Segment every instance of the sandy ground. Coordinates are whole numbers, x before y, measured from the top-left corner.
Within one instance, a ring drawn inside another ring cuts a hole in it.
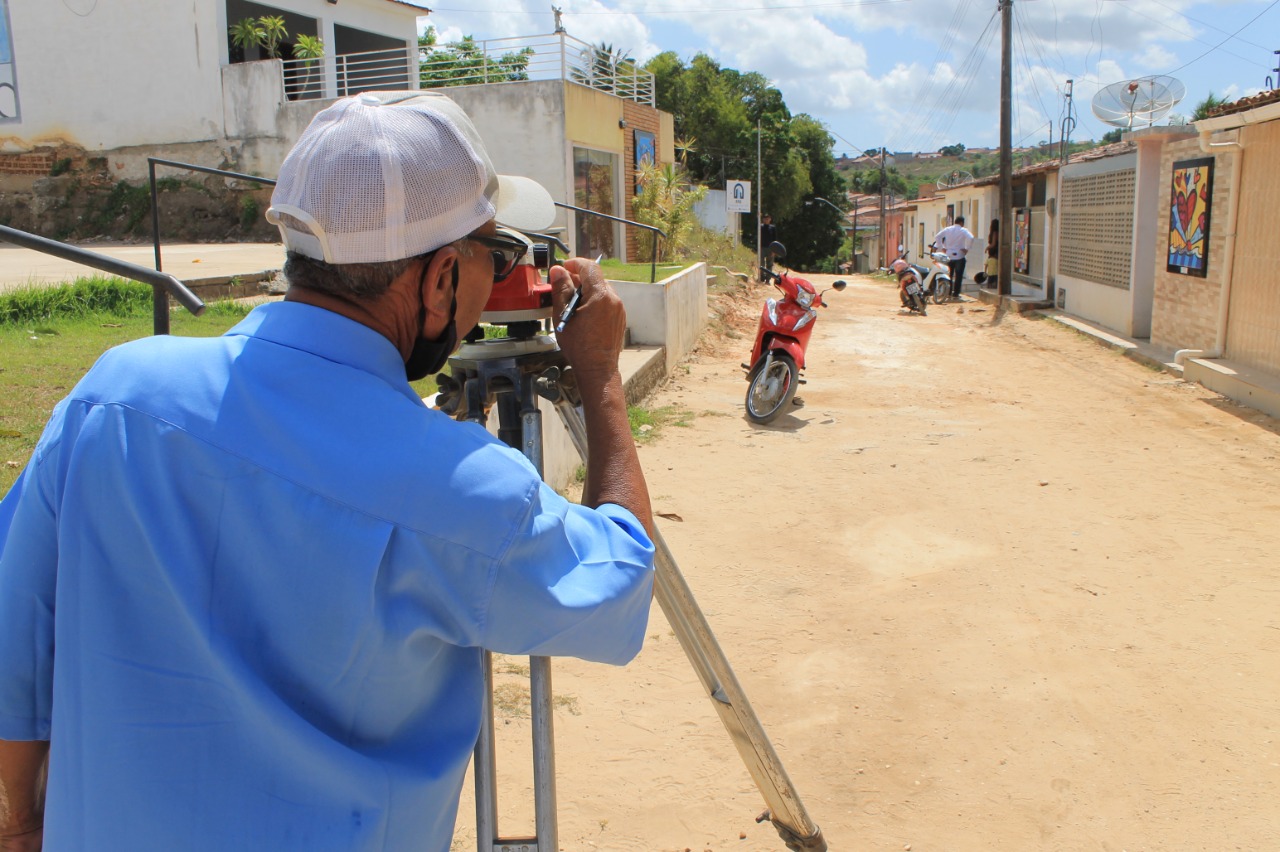
[[[815,822],[834,850],[1280,850],[1280,424],[1194,385],[1151,371],[1047,320],[1002,316],[976,303],[932,307],[927,319],[903,314],[889,285],[858,277],[820,318],[809,352],[805,405],[766,428],[744,420],[742,371],[764,290],[743,301],[741,338],[712,338],[650,403],[686,412],[688,426],[668,425],[640,451],[655,504],[667,540]],[[646,647],[624,670],[564,660],[554,667],[562,850],[781,850],[772,827],[753,822],[765,806],[656,605]],[[522,660],[500,660],[500,819],[503,834],[533,832],[527,722],[519,716]],[[475,849],[470,790],[461,809],[454,848]]]

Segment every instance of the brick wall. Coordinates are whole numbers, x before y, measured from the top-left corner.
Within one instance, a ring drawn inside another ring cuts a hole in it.
[[[1174,162],[1205,157],[1196,138],[1170,143],[1163,148],[1160,173],[1162,182],[1159,205],[1151,340],[1153,344],[1173,349],[1191,348],[1206,349],[1214,346],[1225,256],[1226,225],[1230,202],[1229,193],[1232,169],[1236,168],[1238,159],[1234,153],[1225,151],[1215,153],[1208,265],[1206,278],[1170,273],[1166,269],[1169,245],[1168,227],[1170,212],[1172,168]]]
[[[0,174],[16,175],[45,176],[51,173],[55,160],[53,153],[49,152],[14,154],[6,154],[0,155]]]
[[[623,118],[627,125],[623,153],[623,184],[625,196],[627,200],[623,215],[627,218],[635,220],[633,203],[635,195],[636,178],[635,155],[635,131],[646,131],[654,135],[656,143],[655,156],[661,157],[660,113],[656,108],[626,100],[623,105]],[[645,231],[631,226],[623,226],[626,233],[626,260],[634,262],[648,261],[649,257],[639,257],[639,236]]]

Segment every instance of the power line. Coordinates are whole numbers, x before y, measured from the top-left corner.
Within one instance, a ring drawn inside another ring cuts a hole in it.
[[[1247,28],[1277,5],[1280,0],[1273,0],[1273,2],[1242,26],[1234,33],[1230,35],[1219,44],[1197,57],[1166,73],[1169,76],[1194,64],[1220,48],[1221,46]]]
[[[696,15],[722,13],[737,13],[753,11],[803,11],[813,9],[836,8],[852,8],[910,2],[910,0],[847,0],[843,2],[801,3],[792,5],[776,6],[709,8],[691,8],[687,6],[655,9],[651,8],[638,11],[610,10],[565,12],[565,16],[605,16],[626,15],[638,17],[645,17],[659,15]],[[473,14],[502,15],[511,15],[512,9],[481,9],[432,6],[431,12],[461,12]],[[544,14],[520,9],[527,14]]]

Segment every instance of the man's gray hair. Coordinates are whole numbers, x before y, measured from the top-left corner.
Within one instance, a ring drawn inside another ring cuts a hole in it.
[[[301,287],[339,297],[372,300],[379,298],[388,290],[392,282],[416,261],[429,259],[435,251],[423,255],[385,262],[345,264],[331,264],[291,251],[287,253],[283,272],[290,286]],[[468,258],[472,252],[465,237],[449,245]]]

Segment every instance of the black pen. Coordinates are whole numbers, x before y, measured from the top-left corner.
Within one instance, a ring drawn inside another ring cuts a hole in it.
[[[578,304],[581,292],[581,287],[575,289],[574,293],[570,298],[555,328],[556,333],[561,333],[564,329],[566,324],[574,313]],[[596,259],[597,264],[603,259],[604,255],[602,252]]]

